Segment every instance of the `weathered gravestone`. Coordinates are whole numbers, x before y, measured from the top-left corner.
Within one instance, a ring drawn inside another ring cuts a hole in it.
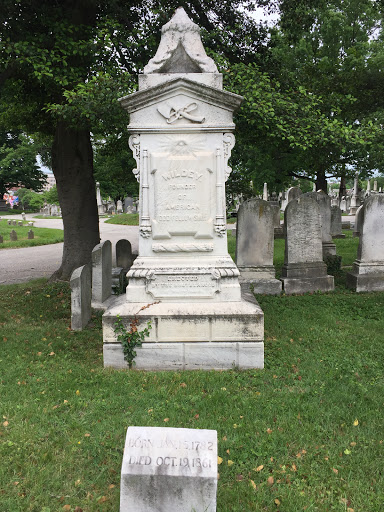
[[[87,264],[74,270],[70,279],[71,295],[71,329],[76,330],[82,330],[88,323],[91,317],[91,296],[92,276],[90,264]]]
[[[102,243],[96,245],[92,252],[92,306],[96,309],[103,309],[102,304],[110,297],[112,289],[112,248],[110,240],[107,240]]]
[[[135,314],[143,327],[151,319],[153,327],[137,352],[137,369],[207,369],[263,366],[263,314],[256,302],[242,297],[238,270],[228,253],[225,200],[225,183],[231,172],[228,162],[235,142],[233,115],[243,98],[222,89],[222,77],[212,59],[207,56],[200,38],[199,27],[190,20],[183,9],[179,8],[172,19],[162,28],[162,38],[157,52],[139,77],[139,91],[119,100],[130,115],[129,142],[138,166],[133,171],[140,183],[139,254],[128,273],[129,282],[126,292],[126,302],[111,306],[103,315],[104,365],[119,367],[124,363],[121,345],[117,340],[114,325],[118,314],[127,328]]]
[[[361,226],[362,218],[362,211],[363,205],[361,205],[357,210],[355,216],[354,228],[353,233],[353,237],[359,237],[360,235]]]
[[[264,183],[263,190],[263,199],[264,201],[268,201],[268,187],[267,183]]]
[[[340,208],[336,205],[332,206],[331,207],[331,234],[332,238],[340,239],[341,238],[345,238],[345,234],[342,233],[342,213]]]
[[[359,292],[384,291],[384,196],[379,194],[374,194],[367,199],[362,207],[360,215],[359,226],[360,236],[357,257],[353,265],[352,272],[347,274],[346,286]]]
[[[10,240],[13,241],[17,241],[18,237],[17,238],[17,234],[15,230],[12,230],[10,233]]]
[[[241,274],[240,283],[249,283],[253,285],[254,292],[260,294],[280,294],[282,287],[281,282],[275,278],[275,268],[273,264],[274,236],[274,209],[268,202],[260,199],[253,198],[242,203],[239,209],[237,217],[236,258],[236,262]]]
[[[133,255],[132,250],[131,243],[127,239],[122,239],[117,241],[115,248],[116,254],[116,266],[127,270],[131,267],[136,255]]]
[[[8,225],[12,225],[12,220],[8,220]]]
[[[23,226],[23,221],[18,221],[18,226],[21,227]]]
[[[17,226],[17,221],[16,220],[12,220],[12,224],[13,226]]]
[[[28,239],[34,239],[34,233],[32,229],[28,231]]]
[[[124,200],[124,212],[130,214],[134,212],[135,208],[134,204],[133,199],[132,197],[126,197]]]
[[[310,197],[317,201],[319,207],[320,215],[320,220],[322,240],[323,255],[323,259],[325,259],[329,256],[336,255],[336,246],[332,240],[331,229],[331,200],[329,196],[324,192],[320,191],[321,192],[312,192],[304,194],[304,196]]]
[[[117,200],[116,208],[116,212],[119,214],[123,213],[123,204],[121,200],[119,200],[121,199]]]
[[[291,201],[298,198],[302,193],[301,189],[298,187],[290,187],[286,193],[285,196],[285,200],[282,204],[281,210],[285,212],[286,207],[289,203]]]
[[[360,199],[358,191],[358,179],[359,173],[357,172],[355,173],[354,184],[353,192],[352,194],[350,206],[350,214],[354,216],[357,210],[360,205]]]
[[[282,268],[282,280],[285,294],[303,293],[317,291],[330,291],[334,289],[334,277],[327,275],[327,266],[322,260],[322,244],[319,206],[315,199],[305,195],[287,204],[284,223],[286,234],[284,266]]]
[[[102,201],[100,189],[100,183],[98,182],[96,182],[96,197],[97,201],[98,213],[99,215],[103,215],[106,211],[106,209]]]
[[[217,474],[217,432],[213,430],[199,430],[180,428],[148,427],[132,427],[128,428],[127,432],[122,465],[120,499],[120,512],[216,512]]]
[[[4,241],[3,237],[4,236],[0,235],[0,243],[3,243]]]

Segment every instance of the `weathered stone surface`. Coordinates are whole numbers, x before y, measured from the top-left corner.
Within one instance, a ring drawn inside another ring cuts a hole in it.
[[[82,330],[88,323],[91,317],[91,289],[92,281],[91,266],[87,264],[78,268],[73,272],[70,280],[71,294],[71,326],[72,330]]]
[[[104,302],[111,296],[112,276],[112,249],[111,242],[108,240],[95,246],[92,252],[92,306],[96,309],[100,309],[103,302]]]
[[[13,241],[17,241],[18,237],[17,238],[17,234],[15,230],[12,230],[10,233],[10,240]]]
[[[31,228],[28,232],[28,239],[34,239],[34,233],[32,229]]]
[[[119,295],[125,292],[126,286],[127,285],[126,278],[126,271],[124,268],[120,267],[116,267],[112,268],[112,294],[115,295]]]
[[[199,430],[179,428],[149,427],[136,427],[130,426],[127,431],[121,474],[120,512],[177,512],[181,511],[190,512],[216,512],[217,474],[217,432],[213,430]]]
[[[379,194],[372,194],[365,202],[361,210],[359,223],[360,229],[360,234],[357,258],[353,265],[352,272],[347,274],[347,279],[346,283],[348,287],[358,292],[384,291],[384,196]]]
[[[253,198],[242,203],[238,211],[237,220],[236,257],[236,262],[241,274],[240,282],[253,283],[255,293],[279,294],[281,291],[281,282],[275,279],[275,269],[273,265],[274,233],[274,209],[268,202],[260,199]]]
[[[285,260],[282,270],[282,280],[285,294],[312,292],[310,291],[329,291],[334,289],[334,281],[333,276],[328,276],[326,266],[322,259],[322,251],[320,217],[320,210],[317,201],[309,196],[305,195],[292,201],[286,206],[284,223],[286,231]]]
[[[331,199],[325,192],[319,191],[321,192],[312,192],[303,194],[316,200],[319,206],[320,220],[322,239],[323,259],[330,255],[336,255],[336,246],[332,240],[331,229]]]
[[[342,233],[342,213],[340,208],[336,205],[332,206],[331,207],[331,234],[332,238],[345,238],[345,234]]]

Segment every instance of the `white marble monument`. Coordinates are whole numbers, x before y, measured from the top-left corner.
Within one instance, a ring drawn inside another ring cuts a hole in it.
[[[220,369],[233,367],[250,368],[263,366],[263,313],[252,296],[243,299],[239,282],[239,271],[227,251],[225,183],[231,171],[228,161],[235,142],[233,115],[243,98],[222,89],[222,79],[213,60],[206,55],[200,39],[199,27],[190,20],[183,9],[179,8],[171,20],[162,28],[162,37],[158,51],[139,78],[139,91],[120,99],[122,107],[130,114],[129,143],[137,163],[134,173],[140,184],[140,198],[139,255],[127,275],[129,280],[126,296],[105,312],[103,318],[104,362],[106,366],[125,367],[121,345],[117,341],[113,326],[118,314],[127,326],[136,314],[143,328],[152,320],[152,329],[136,359],[137,368],[150,369]]]

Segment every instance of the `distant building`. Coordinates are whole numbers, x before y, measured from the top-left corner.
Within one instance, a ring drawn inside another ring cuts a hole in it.
[[[56,185],[56,180],[53,174],[51,173],[46,175],[47,179],[47,181],[43,188],[43,191],[47,191],[51,189],[52,187]]]

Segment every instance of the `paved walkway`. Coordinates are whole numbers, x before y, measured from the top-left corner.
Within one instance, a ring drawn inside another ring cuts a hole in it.
[[[32,279],[43,277],[50,277],[54,271],[58,269],[61,263],[63,247],[63,243],[25,248],[7,249],[0,250],[0,284],[11,284],[27,282]],[[113,247],[113,261],[115,261],[114,247],[117,241],[123,238],[127,239],[131,242],[133,251],[138,251],[138,226],[133,226],[117,225],[104,223],[106,219],[100,219],[100,231],[101,241],[110,240]],[[59,229],[63,229],[63,224],[61,219],[32,219],[33,216],[27,214],[27,220],[32,220],[35,222],[34,226],[39,227]],[[21,215],[10,216],[6,215],[2,219],[16,219],[21,220]]]

